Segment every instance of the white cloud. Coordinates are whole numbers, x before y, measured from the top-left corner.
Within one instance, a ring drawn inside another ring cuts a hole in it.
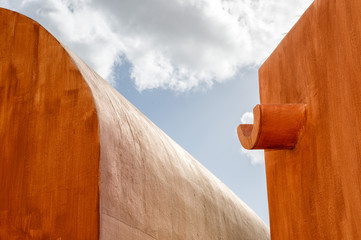
[[[253,113],[251,112],[246,112],[242,115],[241,119],[241,123],[244,124],[253,124]]]
[[[244,149],[242,146],[241,151],[241,153],[248,157],[251,161],[252,165],[264,164],[264,150],[250,150]]]
[[[83,0],[12,0],[3,6],[19,11],[37,20],[79,55],[101,75],[107,79],[111,79],[114,64],[120,64],[123,58],[129,61],[132,65],[131,76],[139,90],[154,88],[162,88],[183,91],[202,86],[211,86],[215,81],[220,82],[235,77],[240,68],[252,65],[258,65],[266,58],[311,2],[311,0],[180,0],[121,0],[105,0],[101,1]]]
[[[16,0],[11,2],[9,8],[25,14],[37,21],[58,38],[62,42],[73,50],[103,77],[112,80],[112,68],[115,63],[121,59],[122,49],[122,45],[117,36],[112,30],[103,13],[99,12],[92,8],[88,7],[89,2],[82,0],[63,1],[55,0]]]
[[[251,161],[252,164],[255,165],[264,163],[264,150],[248,150],[241,147],[241,153],[248,157]],[[246,112],[242,115],[241,119],[241,123],[244,124],[253,124],[253,113],[251,112]]]

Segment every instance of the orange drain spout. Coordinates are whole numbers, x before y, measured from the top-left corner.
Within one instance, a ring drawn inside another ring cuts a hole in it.
[[[254,124],[240,124],[237,129],[239,139],[243,147],[247,149],[290,149],[294,148],[298,141],[306,121],[306,104],[268,104],[262,105],[256,105],[253,110],[254,118]]]

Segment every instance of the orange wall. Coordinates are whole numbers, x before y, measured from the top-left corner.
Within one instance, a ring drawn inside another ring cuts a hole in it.
[[[98,191],[99,140],[98,133],[98,121],[90,90],[66,52],[56,40],[37,23],[19,14],[2,9],[0,9],[0,149],[0,239],[98,239],[99,232]]]
[[[270,217],[271,239],[361,239],[361,229],[359,225],[361,221],[361,17],[361,0],[316,0],[301,18],[259,70],[261,104],[307,103],[307,120],[303,134],[294,150],[266,150],[265,154]]]

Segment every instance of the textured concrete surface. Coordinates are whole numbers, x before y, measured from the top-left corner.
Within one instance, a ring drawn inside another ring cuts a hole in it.
[[[234,194],[205,168],[157,127],[133,106],[112,87],[89,68],[77,57],[68,50],[77,66],[90,87],[94,97],[99,119],[101,153],[100,158],[100,214],[101,224],[100,233],[101,239],[238,239],[269,239],[269,230],[261,220]],[[123,229],[127,232],[129,237],[124,236]]]

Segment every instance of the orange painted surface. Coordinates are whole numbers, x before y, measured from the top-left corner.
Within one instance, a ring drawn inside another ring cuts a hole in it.
[[[361,239],[361,229],[359,225],[361,221],[361,82],[361,1],[355,0],[316,0],[301,18],[259,70],[261,104],[307,103],[307,121],[302,136],[293,150],[265,150],[271,233],[271,239]]]
[[[237,129],[239,139],[243,147],[247,149],[290,149],[294,148],[302,134],[306,119],[306,104],[264,104],[262,105],[257,105],[253,110],[254,120],[254,124],[240,124]]]
[[[0,8],[0,203],[0,239],[98,239],[99,232],[98,187],[99,144],[97,115],[91,92],[67,53],[57,41],[37,23],[19,14]]]

